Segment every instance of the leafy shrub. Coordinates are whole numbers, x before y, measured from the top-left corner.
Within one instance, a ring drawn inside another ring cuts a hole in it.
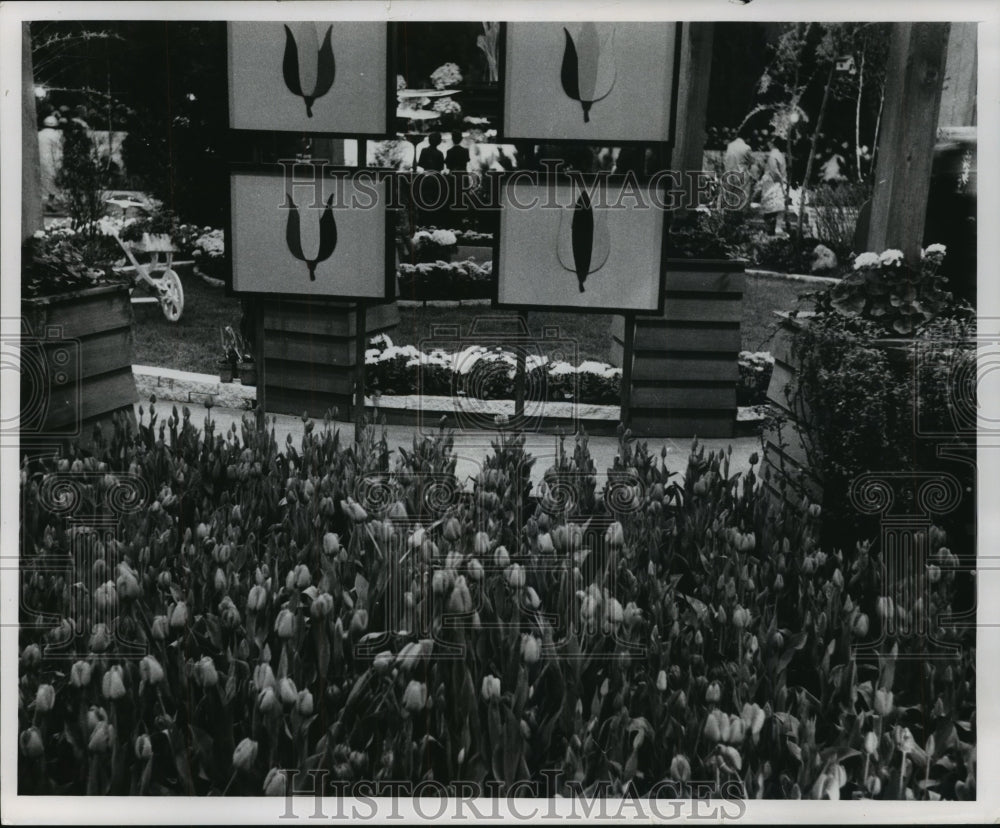
[[[730,454],[693,445],[683,478],[667,470],[663,458],[624,434],[603,496],[595,491],[595,467],[583,435],[547,470],[536,501],[529,497],[531,459],[522,436],[501,430],[468,493],[455,478],[454,437],[447,431],[414,440],[391,460],[385,435],[367,427],[359,443],[347,444],[330,425],[307,422],[301,443],[278,450],[272,424],[259,412],[221,434],[208,416],[202,432],[176,407],[163,422],[153,404],[132,436],[121,419],[95,455],[25,459],[21,476],[22,592],[19,655],[19,794],[283,795],[283,769],[328,769],[342,782],[434,779],[455,795],[460,782],[496,782],[503,793],[519,780],[541,781],[554,794],[696,796],[691,780],[712,780],[715,797],[975,799],[975,640],[973,627],[945,627],[931,643],[886,624],[915,610],[885,577],[880,551],[862,541],[849,550],[821,549],[815,539],[818,510],[770,507],[753,469],[731,469]],[[957,560],[941,530],[930,530],[929,602],[944,613],[953,601]],[[121,513],[114,491],[128,481],[141,481],[134,509]],[[81,607],[70,584],[82,576],[101,584]],[[72,479],[76,510],[72,518],[52,495]],[[88,528],[107,519],[118,522],[114,538]],[[128,658],[125,642],[135,642],[142,657]]]
[[[858,218],[861,208],[871,195],[871,188],[868,184],[852,182],[841,182],[835,185],[826,184],[815,187],[810,197],[813,211],[815,233],[819,240],[834,251],[840,261],[846,261],[855,250],[854,241]]]
[[[441,299],[476,299],[487,298],[492,295],[493,278],[492,261],[480,265],[471,258],[462,262],[446,262],[441,260],[416,264],[400,264],[396,267],[400,298],[418,300]]]
[[[112,266],[121,258],[122,253],[116,242],[98,233],[86,234],[67,227],[57,227],[45,231],[39,230],[25,242],[22,251],[22,298],[31,298],[53,295],[122,281],[112,273]]]

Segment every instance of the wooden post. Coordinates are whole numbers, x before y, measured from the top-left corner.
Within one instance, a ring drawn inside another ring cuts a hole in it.
[[[635,315],[626,315],[624,319],[623,332],[624,339],[622,345],[622,373],[620,391],[620,422],[628,427],[631,421],[632,370],[635,334]]]
[[[948,42],[946,64],[938,123],[939,128],[962,126],[967,127],[976,124],[977,62],[977,22],[954,22],[951,26]]]
[[[516,361],[514,383],[514,393],[515,401],[514,420],[518,428],[522,427],[524,415],[526,372],[526,342],[521,342],[516,351]],[[519,327],[522,332],[528,332],[527,314],[525,311],[518,311]]]
[[[891,248],[901,250],[908,261],[918,263],[921,250],[940,104],[950,23],[896,23],[893,29],[888,62],[884,113],[879,143],[867,247],[876,252]]]
[[[40,157],[36,109],[35,102],[30,24],[23,21],[22,26],[22,163],[21,235],[23,240],[29,238],[35,231],[43,228]]]
[[[364,426],[365,404],[365,358],[367,325],[366,314],[366,306],[364,302],[358,302],[356,306],[355,321],[356,330],[355,335],[355,396],[354,405],[355,433],[356,442],[361,443]]]
[[[688,181],[689,174],[702,171],[704,164],[703,157],[714,32],[714,22],[692,22],[682,24],[680,66],[676,122],[675,143],[672,154],[672,168],[683,175],[682,185],[688,193],[696,193],[697,183]],[[681,216],[685,209],[681,208],[677,213]]]

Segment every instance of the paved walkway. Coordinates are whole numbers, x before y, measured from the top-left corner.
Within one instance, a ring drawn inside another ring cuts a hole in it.
[[[463,481],[478,473],[480,463],[496,434],[489,431],[455,432],[456,476]],[[741,437],[730,439],[706,439],[698,441],[709,450],[725,450],[732,445],[731,474],[747,471],[750,454],[761,450],[758,437]],[[532,472],[532,482],[537,485],[547,469],[557,457],[559,439],[554,435],[528,434],[525,447],[536,459]],[[608,471],[618,454],[618,439],[610,436],[589,436],[588,446],[596,467],[598,489],[603,487]],[[666,446],[666,467],[683,475],[691,446],[691,439],[673,438],[643,438],[656,452]],[[294,444],[300,443],[305,425],[300,417],[289,415],[272,415],[277,417],[275,435],[278,445],[283,447],[290,433]],[[245,411],[217,406],[210,409],[217,431],[228,429],[234,422],[239,424]],[[390,426],[386,426],[390,448],[411,446],[416,426]],[[201,429],[208,411],[203,405],[187,403],[193,423]],[[156,405],[159,418],[165,418],[175,403],[180,411],[183,404],[164,401]],[[337,423],[345,437],[352,437],[354,427],[352,423]],[[566,452],[573,452],[573,436],[566,436]],[[148,401],[144,401],[144,407],[148,409]]]

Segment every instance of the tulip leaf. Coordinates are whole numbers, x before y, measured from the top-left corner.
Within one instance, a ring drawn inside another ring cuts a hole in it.
[[[286,37],[285,48],[283,58],[283,79],[290,92],[297,96],[303,96],[299,80],[299,72],[298,49],[294,36],[289,26],[284,26]]]
[[[574,42],[568,30],[564,28],[565,40],[564,52],[561,70],[561,80],[564,92],[570,98],[579,102],[580,96],[578,73],[579,62]]]

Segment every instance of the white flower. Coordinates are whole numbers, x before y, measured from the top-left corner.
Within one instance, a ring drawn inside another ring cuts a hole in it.
[[[405,78],[401,74],[397,74],[396,83],[397,92],[404,89],[406,89],[407,86]]]
[[[880,258],[878,254],[871,252],[866,252],[858,255],[855,259],[853,267],[857,270],[879,266],[880,262]]]
[[[442,97],[435,101],[431,110],[444,114],[457,114],[462,111],[459,103],[450,97]]]
[[[904,257],[902,251],[895,249],[890,249],[883,252],[879,258],[880,263],[884,266],[898,266],[902,264]]]
[[[947,249],[945,245],[939,243],[935,243],[930,245],[922,251],[922,257],[925,258],[932,256],[945,256]]]
[[[439,90],[456,86],[461,83],[463,78],[457,64],[451,62],[447,62],[436,69],[430,76],[431,81],[435,88]]]
[[[474,125],[483,125],[489,123],[489,119],[484,117],[469,116],[465,116],[463,119],[464,122]]]

